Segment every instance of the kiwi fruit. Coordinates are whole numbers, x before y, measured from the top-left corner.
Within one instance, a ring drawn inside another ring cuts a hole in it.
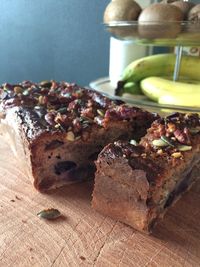
[[[174,6],[166,4],[160,3],[157,3],[150,5],[143,10],[140,15],[138,21],[141,22],[169,22],[182,21],[183,19],[183,14],[180,9]]]
[[[178,7],[168,4],[159,3],[155,3],[150,5],[143,10],[140,14],[139,19],[138,17],[139,25],[139,34],[141,38],[153,39],[154,38],[174,38],[177,36],[181,29],[180,21],[184,20],[183,19],[183,15],[182,11]]]
[[[180,9],[182,12],[184,16],[184,19],[187,19],[187,16],[191,8],[194,7],[195,4],[191,2],[187,2],[181,0],[177,1],[176,1],[170,4],[173,5],[179,8],[180,8]]]
[[[115,21],[132,21],[137,20],[138,17],[141,11],[141,9],[140,5],[133,0],[112,0],[107,6],[104,12],[104,23],[109,23]]]
[[[192,9],[191,8],[188,14],[187,20],[188,19],[190,21],[200,21],[200,4],[195,5]]]
[[[104,23],[108,24],[112,22],[125,21],[136,21],[141,11],[141,7],[133,0],[113,0],[113,1],[109,3],[104,12]],[[128,39],[139,36],[138,35],[138,28],[137,26],[129,27],[126,26],[120,27],[113,25],[111,26],[113,27],[108,27],[108,31],[115,36],[120,39],[128,38]]]

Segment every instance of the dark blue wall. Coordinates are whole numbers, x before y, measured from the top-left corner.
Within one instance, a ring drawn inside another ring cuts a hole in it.
[[[16,82],[27,79],[34,81],[38,81],[46,79],[66,80],[70,82],[75,82],[81,85],[87,85],[90,81],[108,74],[109,54],[109,35],[105,30],[102,24],[103,11],[110,0],[0,0],[0,83],[7,82]]]
[[[4,82],[8,82],[12,83],[24,80],[40,81],[48,79],[65,80],[87,86],[89,82],[100,77],[108,76],[109,54],[109,35],[106,31],[102,23],[103,12],[105,8],[110,1],[108,0],[0,0],[0,84]],[[199,0],[195,1],[199,4]]]

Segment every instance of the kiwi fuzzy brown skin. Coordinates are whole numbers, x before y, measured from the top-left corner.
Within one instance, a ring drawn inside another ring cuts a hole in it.
[[[140,5],[133,0],[113,0],[115,1],[111,1],[107,6],[104,12],[104,23],[109,23],[115,21],[132,21],[137,20],[138,17],[142,9],[141,9]]]
[[[176,1],[170,4],[173,5],[179,8],[180,8],[180,9],[182,12],[184,16],[184,20],[187,19],[187,16],[191,8],[192,8],[196,5],[192,2],[187,2],[181,0],[177,1]]]
[[[141,13],[138,19],[139,22],[169,22],[182,21],[183,19],[183,14],[180,9],[174,6],[168,4],[158,3],[154,3],[156,4],[152,4],[145,8]]]
[[[200,21],[200,4],[195,5],[192,9],[191,8],[188,14],[187,20],[192,21]]]
[[[183,20],[183,14],[181,10],[177,7],[169,4],[157,3],[150,5],[142,11],[138,19],[139,23],[139,34],[141,38],[153,39],[156,38],[173,38],[177,37],[177,36],[181,30],[181,26],[179,22]]]

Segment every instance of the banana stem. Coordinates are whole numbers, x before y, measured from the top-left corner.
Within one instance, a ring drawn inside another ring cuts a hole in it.
[[[124,86],[126,82],[124,81],[118,81],[117,86],[117,88],[115,90],[115,95],[117,96],[121,96],[122,95],[124,90]]]
[[[177,81],[179,77],[180,67],[182,56],[183,46],[177,46],[176,49],[176,60],[175,64],[173,77],[173,81]]]

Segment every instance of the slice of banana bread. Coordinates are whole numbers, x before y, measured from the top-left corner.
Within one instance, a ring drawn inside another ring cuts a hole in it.
[[[188,190],[195,181],[200,178],[200,117],[196,114],[183,114],[175,113],[163,119],[160,119],[154,122],[137,147],[129,143],[117,142],[107,145],[99,155],[96,164],[97,169],[93,194],[92,205],[95,209],[113,218],[121,221],[141,231],[150,232],[153,226],[164,214],[169,207],[187,190]]]
[[[5,84],[0,87],[1,119],[0,130],[8,140],[15,154],[22,163],[24,168],[29,176],[33,178],[35,187],[39,190],[43,191],[60,186],[64,184],[85,180],[93,177],[95,170],[94,160],[105,145],[118,139],[138,138],[145,134],[146,130],[157,116],[137,108],[118,103],[92,90],[82,88],[74,84],[70,84],[65,82],[59,83],[52,81],[38,84],[26,81],[15,85]]]

